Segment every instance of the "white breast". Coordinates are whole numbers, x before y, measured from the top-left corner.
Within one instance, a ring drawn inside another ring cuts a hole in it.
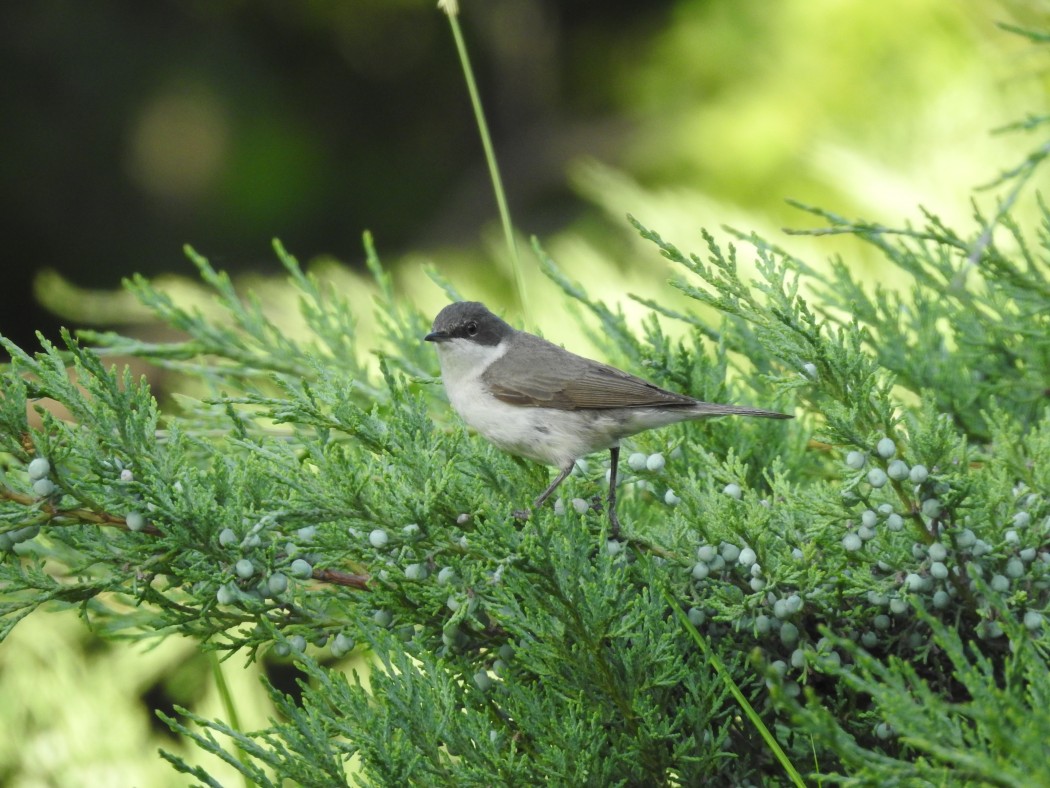
[[[608,437],[608,425],[599,425],[594,417],[570,411],[512,405],[491,396],[480,377],[490,365],[506,353],[506,344],[483,346],[473,342],[453,339],[437,346],[444,385],[451,404],[463,420],[486,439],[503,450],[542,463],[561,467],[586,454],[608,447],[616,442]]]

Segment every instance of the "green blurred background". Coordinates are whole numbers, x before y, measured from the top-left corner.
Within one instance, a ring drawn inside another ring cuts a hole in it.
[[[277,274],[269,239],[277,236],[303,261],[339,261],[360,270],[362,230],[371,230],[402,291],[428,310],[437,310],[444,296],[419,270],[432,262],[463,292],[513,312],[512,277],[467,95],[446,19],[432,3],[418,0],[64,0],[0,6],[0,168],[7,291],[0,332],[29,347],[37,328],[54,338],[59,322],[117,324],[141,319],[131,305],[85,291],[112,291],[132,271],[154,276],[191,274],[181,246],[189,242],[220,267],[244,274]],[[594,294],[615,302],[627,292],[668,300],[666,264],[629,229],[627,211],[684,248],[699,251],[699,229],[727,224],[786,243],[778,228],[814,224],[784,202],[788,196],[845,214],[898,225],[919,216],[919,203],[965,229],[971,189],[1018,162],[1037,141],[988,131],[1046,106],[1047,60],[1041,49],[996,27],[999,22],[1046,27],[1050,3],[949,0],[660,0],[650,1],[462,0],[463,22],[518,231],[538,235],[556,260]],[[192,643],[171,641],[156,647],[94,640],[72,613],[27,619],[0,650],[0,784],[21,786],[185,784],[155,754],[158,746],[184,751],[151,717],[176,702],[220,716],[206,662]],[[276,663],[244,670],[237,658],[226,664],[248,728],[261,726],[269,713],[255,676],[262,669],[287,686],[290,674]],[[532,324],[558,335],[558,314],[544,314],[553,286],[541,280],[523,242]],[[867,258],[849,243],[798,239],[788,245],[813,262],[838,252],[864,267]],[[340,273],[358,304],[369,302],[365,279]]]

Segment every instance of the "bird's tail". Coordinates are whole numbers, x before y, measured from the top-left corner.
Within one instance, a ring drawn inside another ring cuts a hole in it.
[[[779,419],[793,418],[792,415],[779,412],[740,406],[701,402],[697,402],[692,409],[698,418],[732,415]]]

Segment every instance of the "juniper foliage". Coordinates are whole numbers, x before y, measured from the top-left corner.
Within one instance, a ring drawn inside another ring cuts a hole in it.
[[[506,456],[471,434],[449,413],[424,336],[430,319],[399,299],[369,244],[366,257],[379,289],[374,316],[352,314],[344,300],[276,246],[310,335],[296,340],[198,254],[189,255],[223,311],[218,320],[182,307],[139,276],[127,285],[158,318],[185,338],[161,344],[90,331],[30,354],[8,342],[0,412],[0,638],[32,612],[74,606],[102,634],[143,639],[182,633],[225,655],[254,660],[268,650],[294,658],[305,673],[301,697],[269,689],[280,715],[267,730],[247,733],[185,711],[164,721],[259,784],[480,785],[780,784],[797,772],[830,781],[1021,784],[1050,778],[1046,615],[1050,585],[1050,263],[1050,211],[1040,205],[1043,225],[1025,233],[1002,209],[961,236],[930,215],[924,227],[893,230],[816,211],[833,232],[849,232],[871,243],[912,282],[909,292],[865,288],[842,262],[824,272],[757,237],[739,235],[755,257],[756,281],[741,276],[738,251],[705,234],[706,255],[686,254],[636,222],[638,231],[681,268],[674,287],[723,316],[718,324],[650,302],[651,309],[686,330],[674,341],[655,317],[634,330],[621,311],[591,299],[538,250],[549,276],[597,321],[595,335],[612,361],[667,387],[708,399],[790,409],[800,417],[787,425],[719,419],[637,436],[623,468],[622,541],[612,541],[596,504],[605,468],[597,461],[568,481],[561,506],[542,508],[524,525],[511,515],[548,481],[545,469]],[[183,393],[161,408],[145,381],[105,363],[111,355],[138,357],[181,375]],[[370,678],[343,674],[337,659],[357,647],[375,657]],[[745,716],[696,639],[714,652],[757,715]],[[374,319],[383,336],[377,350],[360,346],[355,321]],[[168,753],[172,765],[208,785],[218,783],[201,768]],[[1019,185],[1039,164],[1036,155],[1006,183]],[[773,731],[787,764],[763,740],[762,725]],[[685,627],[667,599],[689,614]]]

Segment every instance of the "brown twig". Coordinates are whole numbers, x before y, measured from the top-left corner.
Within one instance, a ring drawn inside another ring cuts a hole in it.
[[[63,519],[75,521],[69,524],[85,523],[122,528],[130,531],[125,518],[105,512],[98,512],[85,508],[60,509],[50,502],[25,493],[20,493],[5,487],[0,487],[0,499],[6,499],[27,507],[34,507],[52,519]],[[313,572],[313,578],[321,582],[364,590],[368,590],[369,574],[356,574],[333,569],[318,569]],[[158,535],[163,532],[156,526],[148,522],[138,533]]]
[[[106,512],[96,512],[92,510],[80,507],[69,509],[59,509],[51,503],[28,494],[20,493],[0,486],[0,498],[7,499],[28,507],[35,507],[53,519],[68,519],[79,522],[123,528],[130,531],[125,518],[110,514]],[[160,535],[161,531],[154,525],[148,523],[139,532],[154,535]]]
[[[315,580],[343,586],[355,588],[361,590],[368,590],[368,583],[370,576],[366,574],[354,574],[332,569],[317,569],[313,571],[312,576]]]

